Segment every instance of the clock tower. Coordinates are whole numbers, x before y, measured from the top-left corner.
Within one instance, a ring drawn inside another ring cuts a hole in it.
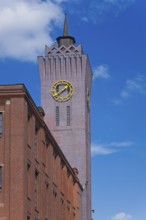
[[[91,174],[90,159],[91,155],[90,142],[90,95],[92,76],[92,72],[87,54],[84,53],[81,45],[75,46],[75,38],[68,35],[68,27],[66,18],[65,16],[63,35],[57,38],[57,45],[52,45],[51,47],[45,46],[45,57],[39,56],[38,59],[41,82],[41,104],[45,112],[45,121],[58,143],[64,154],[73,168],[77,168],[79,179],[83,187],[82,202],[82,220],[91,220]]]

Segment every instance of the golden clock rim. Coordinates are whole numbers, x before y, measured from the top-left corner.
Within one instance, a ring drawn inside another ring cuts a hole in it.
[[[52,96],[55,100],[60,102],[67,101],[71,98],[74,92],[74,88],[71,82],[67,80],[59,80],[55,82],[52,86],[51,92]],[[62,84],[67,85],[72,89],[70,90],[69,94],[68,94],[63,97],[57,96],[56,98],[55,95],[53,93],[57,86]]]

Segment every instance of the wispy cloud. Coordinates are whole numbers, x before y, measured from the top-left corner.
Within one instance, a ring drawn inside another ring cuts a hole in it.
[[[137,74],[134,78],[130,79],[127,80],[125,84],[124,88],[121,92],[119,98],[116,98],[112,101],[116,104],[118,104],[122,103],[122,101],[130,97],[135,94],[146,95],[146,78],[145,76],[141,74]]]
[[[132,220],[133,219],[132,215],[128,214],[125,213],[125,212],[121,212],[116,214],[112,217],[112,220]]]
[[[115,153],[117,151],[114,149],[110,148],[107,146],[100,144],[92,144],[91,148],[91,152],[92,156],[101,155],[107,155]]]
[[[100,78],[106,79],[110,78],[109,71],[109,70],[108,66],[103,64],[103,65],[98,66],[93,69],[93,79]]]
[[[124,89],[121,93],[121,97],[124,98],[126,98],[134,93],[145,94],[146,94],[146,80],[145,76],[141,74],[137,74],[133,79],[128,79],[126,82],[125,88]]]
[[[131,4],[135,3],[135,0],[92,0],[89,2],[88,11],[85,16],[82,16],[83,20],[87,22],[87,21],[91,21],[95,23],[98,21],[102,21],[110,14],[114,14],[112,15],[116,16],[122,11],[127,9]]]
[[[117,152],[123,148],[130,147],[133,145],[134,145],[134,143],[130,141],[125,141],[121,142],[114,142],[106,143],[92,144],[91,147],[91,152],[92,156],[101,155],[109,155]]]

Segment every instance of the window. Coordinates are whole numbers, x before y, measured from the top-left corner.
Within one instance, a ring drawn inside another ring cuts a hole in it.
[[[0,166],[0,192],[2,188],[2,166]]]
[[[39,196],[39,172],[36,168],[35,170],[35,182],[34,186],[35,194],[35,209],[38,210],[38,206]]]
[[[32,188],[31,180],[32,176],[31,178],[31,163],[29,160],[27,163],[27,196],[30,201],[31,199],[31,186]]]
[[[34,142],[35,146],[35,159],[38,159],[38,132],[39,134],[38,129],[39,128],[35,127],[35,135],[34,140],[35,144]]]
[[[67,106],[67,126],[70,126],[70,106]]]
[[[49,201],[49,194],[50,196],[49,192],[49,188],[48,177],[46,177],[45,183],[45,187],[44,200],[45,204],[44,211],[45,216],[46,216],[50,215],[48,213],[48,205],[47,205]],[[46,217],[45,220],[48,220]]]
[[[56,152],[53,152],[53,181],[56,186],[57,186],[57,178],[58,180],[57,172],[57,168],[58,162],[57,164],[58,160],[57,162],[57,156]]]
[[[66,183],[65,178],[65,174],[66,170],[64,169],[66,169],[64,165],[65,164],[62,164],[61,175],[61,191],[63,195],[65,191],[65,181]]]
[[[57,105],[56,110],[56,126],[59,126],[59,107]]]
[[[28,139],[28,147],[31,148],[33,140],[33,138],[31,134],[32,134],[32,128],[33,130],[32,125],[32,119],[31,115],[28,115],[28,133],[27,131]]]
[[[46,140],[45,142],[43,139],[42,144],[42,163],[45,167],[46,165],[46,157],[49,155],[46,154],[47,148]]]
[[[3,120],[2,115],[3,117],[2,112],[0,112],[0,136],[2,134],[3,130]]]

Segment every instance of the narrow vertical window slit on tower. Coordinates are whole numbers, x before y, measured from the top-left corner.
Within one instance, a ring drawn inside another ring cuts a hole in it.
[[[56,106],[56,126],[59,126],[59,108],[60,107]]]
[[[67,106],[67,126],[70,126],[71,121],[71,117],[70,119],[71,115],[70,110],[70,106]]]

